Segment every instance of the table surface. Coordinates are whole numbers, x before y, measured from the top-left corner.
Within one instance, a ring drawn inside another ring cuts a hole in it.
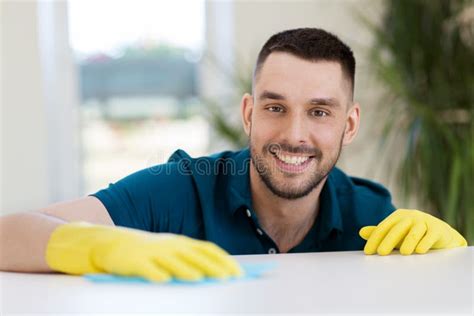
[[[362,251],[240,256],[235,256],[241,263],[276,263],[276,268],[257,279],[201,285],[175,285],[128,283],[93,283],[81,277],[55,274],[0,273],[0,314],[21,313],[139,313],[143,312],[228,313],[330,313],[440,313],[450,315],[457,314],[473,315],[473,265],[474,247],[433,251],[424,255],[402,256],[398,254],[387,256],[365,256]]]

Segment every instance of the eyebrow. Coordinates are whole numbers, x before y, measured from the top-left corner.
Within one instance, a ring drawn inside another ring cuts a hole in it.
[[[338,107],[340,105],[338,101],[336,99],[332,98],[314,98],[310,100],[310,104],[315,105],[326,105]]]
[[[273,92],[265,90],[260,94],[260,95],[258,99],[261,101],[266,99],[279,100],[286,100],[286,97],[283,95]]]
[[[337,107],[341,105],[339,103],[336,99],[332,98],[328,98],[318,97],[316,98],[311,98],[308,103],[308,104],[315,105],[324,105],[333,106]],[[274,92],[265,90],[259,95],[258,100],[261,101],[268,99],[275,100],[286,100],[286,98],[284,95]]]

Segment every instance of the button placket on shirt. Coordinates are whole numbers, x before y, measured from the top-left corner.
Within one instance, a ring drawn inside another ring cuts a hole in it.
[[[273,247],[269,248],[268,248],[267,252],[270,254],[276,254],[277,252],[277,250]],[[258,227],[256,227],[256,231],[259,236],[264,236],[264,233],[262,229]],[[247,207],[246,212],[247,217],[251,219],[252,217],[252,212]],[[256,225],[255,221],[252,222]]]
[[[264,233],[263,232],[258,226],[256,229],[257,234],[261,236],[263,236]],[[247,217],[251,218],[252,216],[252,214],[250,210],[248,209],[246,209],[246,213]],[[254,223],[255,225],[255,222]]]
[[[261,236],[265,235],[264,234],[263,230],[261,228],[257,227],[256,230],[257,234]],[[246,209],[246,213],[247,217],[252,218],[252,212],[248,209]],[[255,225],[255,221],[253,221],[254,223]]]

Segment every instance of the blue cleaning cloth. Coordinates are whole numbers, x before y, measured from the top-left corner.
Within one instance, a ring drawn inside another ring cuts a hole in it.
[[[238,278],[231,278],[223,281],[221,280],[210,278],[205,278],[200,281],[184,281],[175,279],[171,279],[171,281],[164,283],[159,283],[157,284],[184,285],[192,285],[213,284],[223,282],[254,279],[260,277],[264,273],[273,269],[276,267],[276,263],[260,263],[258,264],[241,264],[241,266],[245,272],[245,276]],[[93,282],[104,283],[155,283],[141,277],[133,277],[123,276],[108,274],[87,274],[83,276],[88,280]]]

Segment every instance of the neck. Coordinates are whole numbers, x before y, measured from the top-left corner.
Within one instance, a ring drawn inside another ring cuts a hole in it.
[[[250,167],[250,178],[253,206],[263,229],[268,233],[278,245],[281,251],[284,252],[284,248],[291,248],[301,241],[313,225],[319,211],[319,199],[322,188],[327,178],[324,178],[314,190],[307,195],[301,198],[292,200],[281,198],[272,193],[261,179],[254,167]]]

